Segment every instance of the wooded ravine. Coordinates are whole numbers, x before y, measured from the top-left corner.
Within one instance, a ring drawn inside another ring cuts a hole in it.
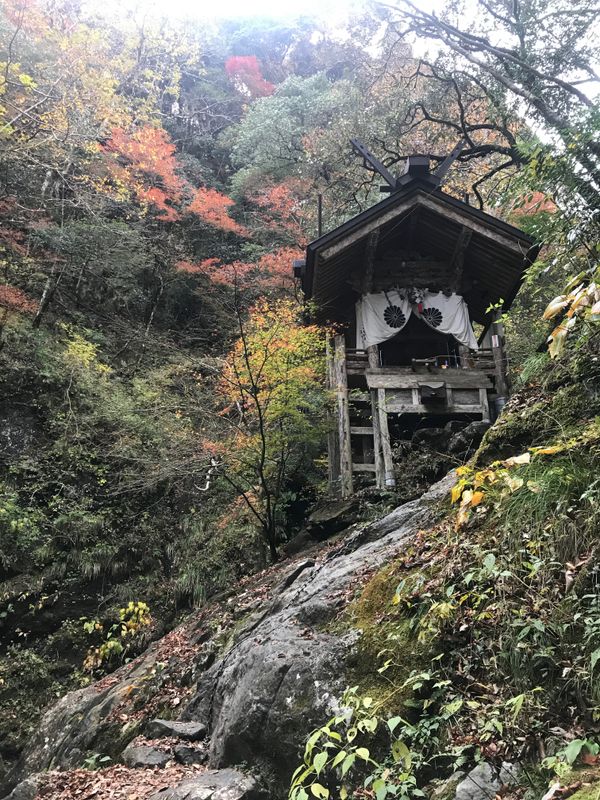
[[[377,2],[331,17],[254,15],[183,20],[128,2],[115,15],[79,0],[3,0],[0,9],[0,797],[114,800],[268,800],[424,798],[438,800],[600,799],[600,190],[599,9],[592,0],[461,0]],[[371,340],[364,310],[383,302],[388,333]],[[446,307],[463,313],[463,328],[446,329]]]

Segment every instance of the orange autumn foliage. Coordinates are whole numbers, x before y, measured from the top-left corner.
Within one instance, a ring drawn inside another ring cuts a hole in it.
[[[302,198],[308,190],[308,186],[304,182],[294,179],[290,179],[275,185],[263,187],[248,198],[269,213],[259,213],[259,218],[262,226],[270,230],[286,232],[300,248],[306,246],[307,242]]]
[[[190,204],[187,208],[188,212],[195,214],[205,222],[224,231],[236,233],[240,235],[248,235],[247,229],[238,223],[229,216],[229,209],[235,203],[232,199],[212,188],[200,187],[196,192]]]
[[[174,265],[178,271],[193,275],[205,275],[215,284],[234,286],[241,288],[252,288],[259,291],[280,290],[292,290],[294,286],[292,272],[292,262],[303,257],[302,251],[292,248],[284,247],[263,256],[256,262],[247,262],[237,261],[226,264],[217,258],[209,258],[197,263],[184,260],[179,261]]]
[[[34,313],[37,307],[35,301],[30,298],[23,292],[19,289],[13,286],[6,284],[0,284],[0,307],[5,311],[24,313]]]
[[[158,218],[167,221],[176,221],[180,216],[175,206],[182,201],[185,184],[176,171],[178,165],[175,156],[175,145],[170,141],[169,136],[163,129],[150,126],[144,126],[130,133],[120,128],[113,129],[111,138],[105,147],[105,151],[113,154],[118,158],[109,166],[109,172],[122,190],[129,192],[144,206],[151,206],[156,210]]]

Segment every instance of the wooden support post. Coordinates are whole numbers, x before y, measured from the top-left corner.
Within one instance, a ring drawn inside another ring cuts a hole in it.
[[[391,447],[389,433],[385,389],[377,389],[377,402],[379,415],[381,447],[384,462],[385,484],[386,488],[392,488],[396,486],[393,464]]]
[[[484,388],[480,388],[479,391],[480,404],[482,408],[482,421],[486,422],[490,422],[491,420],[487,390]]]
[[[377,488],[385,488],[385,468],[382,451],[381,440],[381,431],[379,414],[377,390],[371,388],[370,392],[374,450],[374,455],[376,482]],[[379,349],[376,344],[367,348],[369,368],[374,369],[379,368]]]
[[[507,398],[509,389],[508,385],[504,344],[503,326],[498,320],[499,313],[496,313],[496,320],[492,325],[491,337],[494,362],[495,366],[496,390],[498,396]]]
[[[342,497],[349,497],[353,491],[351,439],[346,360],[345,340],[343,335],[337,335],[335,339],[334,372],[338,411],[338,424],[341,490]]]
[[[459,359],[461,369],[468,369],[471,365],[470,352],[468,347],[464,345],[460,344],[458,348],[459,352]]]
[[[337,414],[332,413],[332,409],[330,405],[327,410],[327,422],[328,468],[328,479],[330,492],[335,493],[339,492],[340,470],[340,462],[339,439],[337,420]],[[327,389],[334,393],[336,388],[335,383],[334,354],[334,349],[332,339],[328,336],[326,341]],[[335,401],[337,407],[337,394],[335,394]]]

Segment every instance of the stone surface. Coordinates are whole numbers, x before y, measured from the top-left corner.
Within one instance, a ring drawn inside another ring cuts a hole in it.
[[[478,447],[485,433],[490,428],[490,423],[481,421],[473,421],[462,430],[452,435],[448,443],[448,452],[463,458],[469,457]]]
[[[482,763],[469,772],[465,778],[457,785],[453,800],[494,800],[501,787],[513,785],[518,783],[518,767],[505,761],[499,769],[493,767],[487,763]]]
[[[234,769],[223,769],[204,772],[192,779],[186,780],[174,787],[166,788],[152,795],[148,800],[261,800],[266,796],[260,790],[255,779]]]
[[[196,722],[186,722],[171,720],[157,719],[153,719],[146,726],[146,734],[148,738],[174,737],[188,741],[198,741],[204,739],[207,733],[207,729],[204,724]]]
[[[359,504],[356,496],[345,500],[335,500],[324,503],[312,512],[308,519],[306,529],[311,537],[318,540],[323,540],[347,528],[357,520],[359,509]]]
[[[151,746],[130,744],[124,750],[122,756],[123,761],[127,766],[135,768],[152,767],[164,767],[168,762],[172,760],[172,756],[170,752],[161,750]]]
[[[188,745],[179,745],[174,747],[173,751],[174,757],[177,762],[186,766],[190,766],[198,764],[204,764],[208,759],[208,754],[206,750]]]
[[[0,462],[10,463],[12,459],[22,457],[33,451],[40,436],[39,423],[35,416],[25,408],[8,408],[0,406]]]
[[[357,635],[352,631],[344,636],[328,634],[324,629],[343,603],[346,588],[365,565],[374,569],[399,552],[408,538],[432,518],[432,502],[445,494],[454,480],[452,476],[433,487],[423,498],[403,505],[379,521],[352,534],[322,561],[311,565],[306,562],[294,581],[283,581],[283,590],[276,594],[269,606],[249,621],[229,651],[205,673],[182,717],[205,722],[210,730],[210,765],[220,767],[243,762],[267,764],[284,782],[289,776],[290,758],[294,757],[306,733],[337,709],[337,699],[345,687],[344,664]]]
[[[38,781],[37,776],[31,776],[17,785],[13,790],[6,798],[6,800],[33,800],[36,796],[38,788]]]
[[[443,450],[446,448],[451,432],[443,428],[436,427],[432,428],[425,427],[417,430],[412,436],[411,443],[415,446],[429,445],[439,450]]]

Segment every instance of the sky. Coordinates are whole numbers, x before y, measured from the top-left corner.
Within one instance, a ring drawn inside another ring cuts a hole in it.
[[[199,19],[212,19],[260,16],[280,18],[292,18],[305,15],[333,21],[345,17],[366,4],[365,0],[121,0],[115,3],[115,0],[107,0],[106,6],[113,5],[121,10],[134,7],[139,11],[150,11],[160,17]],[[418,4],[427,9],[439,7],[442,0],[417,0]]]

